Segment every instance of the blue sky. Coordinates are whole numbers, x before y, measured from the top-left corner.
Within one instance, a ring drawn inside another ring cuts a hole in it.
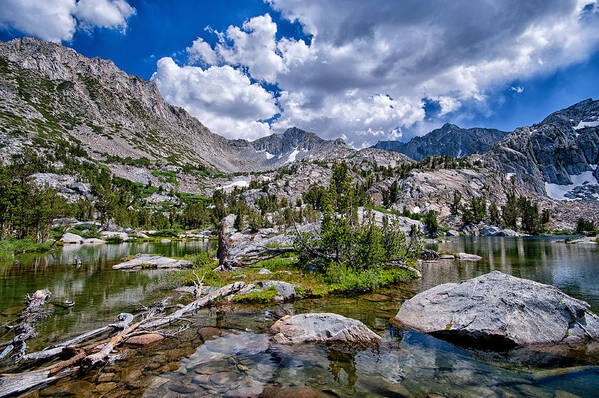
[[[456,1],[449,6],[441,0],[392,2],[380,0],[367,4],[358,0],[320,2],[316,0],[220,1],[57,0],[50,5],[28,0],[5,0],[6,6],[0,13],[0,40],[30,35],[64,44],[85,55],[110,59],[126,72],[154,80],[167,101],[183,107],[214,131],[228,137],[253,139],[294,126],[313,131],[326,138],[342,137],[357,148],[384,139],[407,140],[450,121],[464,127],[482,126],[509,130],[540,121],[551,112],[597,95],[599,84],[599,5],[593,0],[494,1],[494,8],[482,2]]]

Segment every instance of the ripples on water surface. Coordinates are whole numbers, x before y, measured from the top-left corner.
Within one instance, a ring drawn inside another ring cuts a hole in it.
[[[441,283],[467,279],[495,270],[554,285],[571,295],[589,302],[595,312],[599,312],[599,250],[597,246],[567,245],[550,239],[474,238],[458,238],[438,244],[438,250],[461,251],[481,255],[484,259],[477,263],[427,263],[423,265],[423,279],[408,285],[360,297],[307,300],[276,306],[237,306],[220,310],[204,310],[195,317],[192,328],[156,346],[138,350],[122,362],[105,368],[80,380],[64,382],[48,388],[41,393],[60,395],[71,393],[78,396],[90,395],[163,397],[168,396],[245,396],[257,393],[266,387],[310,386],[325,396],[390,396],[439,394],[443,396],[559,396],[563,390],[582,396],[595,396],[599,385],[599,368],[584,361],[521,350],[505,354],[471,350],[414,331],[401,331],[390,326],[388,320],[395,315],[402,301],[416,293]],[[49,288],[57,301],[68,299],[75,300],[75,307],[65,310],[55,307],[53,316],[39,326],[42,335],[48,334],[46,341],[37,341],[39,346],[108,322],[118,313],[134,309],[163,295],[154,282],[160,271],[131,272],[114,271],[109,268],[122,257],[139,252],[178,256],[200,250],[204,242],[186,243],[69,247],[50,255],[19,258],[19,264],[0,264],[0,322],[19,310],[24,295],[40,288]],[[383,342],[376,348],[353,351],[347,348],[306,345],[294,347],[273,344],[266,333],[269,326],[279,317],[287,313],[320,312],[336,312],[360,320],[383,336]],[[83,266],[77,271],[72,265],[76,257],[83,259]]]

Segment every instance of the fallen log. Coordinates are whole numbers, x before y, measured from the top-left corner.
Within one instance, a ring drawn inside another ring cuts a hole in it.
[[[133,325],[129,324],[133,318],[131,314],[120,314],[125,315],[120,323],[110,325],[108,327],[128,325],[116,335],[106,342],[95,343],[81,348],[74,348],[75,356],[43,369],[30,372],[0,375],[0,397],[21,393],[45,385],[72,374],[78,369],[88,369],[98,364],[103,363],[110,352],[129,337],[135,333],[136,329],[146,329],[155,328],[178,321],[185,320],[184,315],[195,311],[209,304],[222,297],[228,296],[237,292],[247,285],[243,282],[235,282],[206,295],[181,308],[170,315],[157,319],[153,310],[141,320]],[[39,353],[60,348],[60,351],[73,348],[65,343],[73,344],[77,342],[80,343],[87,340],[92,336],[96,336],[106,329],[101,328],[85,333],[55,347],[50,348]]]
[[[9,328],[16,334],[9,342],[0,343],[0,347],[6,347],[0,354],[0,359],[7,357],[13,350],[18,349],[18,353],[16,354],[17,360],[24,355],[27,348],[26,341],[36,336],[36,332],[32,325],[47,314],[44,310],[47,299],[52,295],[49,290],[44,289],[35,291],[32,296],[26,294],[26,308],[20,312],[16,321],[18,324]]]
[[[417,269],[413,267],[407,265],[401,260],[391,260],[384,264],[384,266],[391,266],[397,268],[403,269],[414,273],[415,274],[417,278],[421,278],[422,276],[421,272]]]
[[[56,349],[60,349],[59,353],[72,348],[67,343],[81,342],[90,338],[90,336],[96,336],[107,328],[120,328],[124,330],[104,345],[102,349],[98,349],[101,343],[96,343],[87,347],[73,349],[75,354],[70,358],[45,368],[35,371],[13,374],[0,374],[0,398],[11,395],[28,391],[50,383],[72,374],[78,369],[77,365],[90,356],[90,360],[85,364],[96,364],[104,360],[111,350],[123,340],[133,330],[141,323],[149,319],[147,318],[132,326],[128,326],[133,319],[133,315],[124,313],[119,315],[121,322],[112,324],[81,335],[61,344],[60,346],[45,350],[40,353]],[[118,341],[114,339],[119,336],[121,337]],[[114,343],[109,347],[110,342]],[[93,351],[95,354],[88,354]]]
[[[100,351],[94,354],[86,356],[81,358],[86,367],[93,367],[98,364],[104,362],[104,360],[116,346],[120,344],[128,334],[132,332],[146,321],[151,318],[153,314],[152,313],[140,321],[128,327],[120,332],[104,345]],[[70,366],[70,364],[66,366]]]
[[[297,250],[293,247],[270,248],[263,246],[261,246],[247,252],[237,257],[240,261],[241,267],[247,267],[255,264],[261,261],[270,259],[275,258],[284,254],[295,252]]]
[[[220,298],[228,296],[237,292],[246,286],[246,283],[242,282],[236,282],[225,286],[198,299],[169,315],[165,317],[159,318],[143,325],[142,329],[147,329],[159,327],[182,319],[185,315],[205,306]]]
[[[84,333],[69,340],[47,348],[41,351],[24,355],[21,359],[28,361],[33,361],[51,358],[60,354],[61,354],[64,348],[87,341],[104,333],[111,330],[122,330],[129,326],[133,319],[133,315],[128,313],[120,313],[117,318],[120,322],[115,323]]]
[[[26,392],[34,388],[49,384],[55,381],[72,374],[78,369],[74,368],[70,368],[54,374],[51,377],[49,369],[40,370],[16,374],[0,374],[0,397],[4,397]]]

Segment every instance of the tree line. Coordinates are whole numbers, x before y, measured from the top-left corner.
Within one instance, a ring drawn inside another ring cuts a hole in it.
[[[540,210],[538,204],[524,196],[517,196],[513,189],[507,195],[507,200],[505,204],[500,206],[494,201],[488,203],[486,197],[473,197],[462,203],[462,195],[456,190],[454,193],[453,199],[450,205],[450,210],[453,215],[461,215],[463,223],[466,225],[477,224],[483,222],[498,226],[516,230],[521,229],[526,232],[532,234],[539,234],[544,231],[551,218],[551,212],[547,209]]]

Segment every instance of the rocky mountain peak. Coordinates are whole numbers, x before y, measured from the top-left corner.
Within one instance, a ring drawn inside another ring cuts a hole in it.
[[[571,106],[553,113],[546,117],[539,125],[551,124],[566,128],[570,127],[575,130],[579,130],[583,128],[599,126],[599,100],[594,100],[590,98]]]
[[[16,123],[20,130],[18,135],[0,134],[0,146],[17,152],[27,146],[41,151],[54,146],[56,140],[78,144],[93,158],[102,161],[129,158],[133,162],[141,161],[157,165],[206,167],[229,172],[262,170],[278,167],[288,162],[305,158],[314,159],[343,155],[351,149],[322,139],[315,134],[296,128],[288,129],[284,134],[271,136],[252,142],[244,140],[228,140],[212,132],[181,108],[166,103],[154,82],[130,75],[121,70],[111,61],[98,58],[88,58],[67,47],[31,38],[24,38],[0,43],[0,126],[12,129]],[[0,157],[7,157],[7,151],[2,150]],[[50,130],[43,135],[38,132]]]
[[[403,153],[413,159],[419,161],[428,156],[435,155],[449,155],[455,157],[461,157],[476,153],[484,153],[491,149],[493,144],[509,133],[494,129],[475,128],[465,129],[453,124],[446,123],[441,127],[436,129],[421,137],[415,137],[407,143],[403,143],[398,141],[380,141],[373,147],[380,149]]]
[[[564,200],[585,199],[595,201],[599,200],[599,171],[597,166],[599,162],[599,102],[588,99],[572,106],[551,114],[540,123],[532,126],[519,128],[496,144],[484,158],[489,165],[509,175],[515,175],[519,184],[525,185],[531,190],[541,194],[546,194],[554,199]]]

